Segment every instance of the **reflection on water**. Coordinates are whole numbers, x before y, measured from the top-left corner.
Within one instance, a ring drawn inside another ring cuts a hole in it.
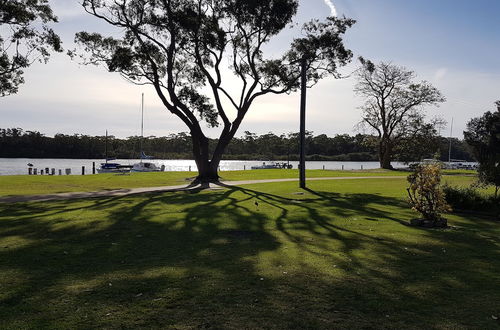
[[[84,165],[86,174],[92,174],[93,162],[97,168],[104,161],[101,159],[43,159],[21,158],[0,158],[0,175],[21,175],[28,174],[28,163],[33,164],[33,168],[37,168],[38,172],[42,169],[48,168],[50,169],[55,168],[57,174],[60,168],[64,174],[65,169],[71,169],[71,174],[80,176]],[[372,169],[379,168],[379,163],[371,161],[363,162],[333,161],[311,161],[306,163],[306,169],[319,169],[338,170],[342,169],[347,170]],[[156,159],[147,161],[153,162],[160,167],[165,164],[165,171],[198,171],[194,160],[170,160]],[[220,164],[220,171],[239,170],[250,170],[251,166],[258,166],[264,163],[271,164],[276,163],[271,161],[253,161],[223,160]],[[118,159],[112,161],[123,164],[132,165],[140,161],[139,159]],[[393,167],[404,167],[404,163],[393,162]],[[297,160],[288,162],[296,169],[298,164]]]

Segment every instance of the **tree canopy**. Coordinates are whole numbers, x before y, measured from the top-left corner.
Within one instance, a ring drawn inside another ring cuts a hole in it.
[[[409,162],[420,161],[423,159],[435,158],[437,159],[441,158],[440,152],[442,148],[440,144],[441,137],[438,134],[439,129],[444,125],[443,121],[439,119],[434,119],[428,122],[425,122],[423,117],[416,117],[410,126],[408,126],[405,134],[399,138],[393,149],[394,153],[394,158],[399,161],[409,163]],[[448,150],[446,147],[442,150]]]
[[[486,184],[493,184],[496,188],[494,197],[498,197],[498,192],[500,185],[500,101],[495,102],[498,111],[494,112],[487,111],[483,116],[471,119],[467,125],[467,129],[464,133],[464,137],[466,141],[471,147],[479,163],[479,177],[480,181]]]
[[[76,42],[83,46],[84,53],[80,54],[86,64],[104,64],[110,72],[118,72],[130,82],[152,86],[168,111],[180,118],[189,129],[193,143],[193,152],[202,180],[216,180],[218,165],[226,147],[234,136],[256,98],[268,94],[282,94],[296,91],[299,86],[301,60],[306,59],[308,83],[314,84],[326,75],[337,75],[337,69],[350,61],[352,54],[342,43],[342,36],[353,23],[352,19],[328,17],[323,23],[315,19],[302,27],[302,37],[294,39],[289,49],[277,58],[264,57],[264,46],[275,36],[292,22],[298,6],[298,0],[83,0],[83,7],[89,13],[120,29],[124,33],[120,38],[104,36],[98,33],[79,32],[76,36]],[[213,153],[209,153],[208,140],[201,127],[202,120],[211,127],[222,126],[220,137]],[[227,70],[232,74],[229,80]]]
[[[392,168],[390,163],[394,153],[394,148],[407,137],[417,134],[422,131],[429,131],[430,127],[425,127],[430,123],[425,123],[423,109],[427,105],[437,105],[445,100],[444,96],[428,82],[424,81],[417,83],[413,81],[416,76],[414,72],[393,64],[381,62],[377,65],[360,58],[362,66],[357,73],[357,83],[354,91],[365,99],[365,103],[361,106],[362,114],[362,124],[367,126],[376,132],[378,136],[380,164],[382,168]]]
[[[47,0],[0,0],[0,96],[5,96],[16,93],[20,85],[24,82],[23,75],[23,70],[31,65],[35,61],[47,62],[50,56],[51,51],[62,52],[61,41],[58,35],[49,27],[49,23],[53,23],[57,22],[57,18],[52,11]]]
[[[92,136],[81,134],[65,134],[59,133],[52,137],[48,136],[36,131],[25,131],[20,128],[0,128],[0,158],[105,158],[106,136]],[[271,132],[260,135],[246,131],[241,137],[234,137],[226,149],[224,160],[299,160],[299,144],[298,133],[290,133],[277,135]],[[141,150],[158,159],[190,159],[192,150],[192,141],[189,133],[180,133],[172,133],[166,136],[147,136],[143,138],[139,136],[132,136],[125,138],[118,138],[111,135],[107,138],[109,157],[134,159],[139,157]],[[376,159],[376,149],[364,143],[370,136],[359,135],[352,136],[345,134],[329,137],[324,134],[314,136],[311,131],[306,133],[307,146],[307,160],[338,161],[372,161]],[[209,138],[209,145],[212,152],[217,144],[217,139]]]

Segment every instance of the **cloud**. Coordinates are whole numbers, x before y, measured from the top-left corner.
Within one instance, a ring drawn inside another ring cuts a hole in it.
[[[446,76],[448,72],[447,68],[439,68],[435,73],[433,79],[435,81],[441,81]]]
[[[337,12],[336,8],[331,0],[324,0],[325,4],[330,8],[331,12],[331,16],[337,17]]]
[[[86,14],[82,7],[79,3],[75,1],[61,0],[52,0],[50,4],[55,14],[59,19],[60,21],[69,20],[73,19],[80,16],[86,16]]]

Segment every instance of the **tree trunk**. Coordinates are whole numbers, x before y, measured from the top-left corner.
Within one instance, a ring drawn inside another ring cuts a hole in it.
[[[379,157],[380,167],[383,169],[388,169],[392,170],[393,168],[391,164],[392,153],[392,149],[391,142],[387,139],[383,139],[380,141],[379,148]]]
[[[203,136],[192,134],[193,146],[193,152],[198,169],[198,175],[195,182],[202,183],[211,183],[219,181],[218,168],[224,152],[232,137],[230,134],[222,134],[210,160],[210,158],[207,138]]]
[[[242,109],[235,120],[231,125],[226,123],[210,160],[209,151],[208,140],[200,130],[191,130],[191,135],[193,143],[193,152],[198,169],[199,174],[195,181],[204,184],[214,182],[219,182],[218,168],[221,160],[226,148],[229,144],[237,131],[250,105],[250,102]]]
[[[219,178],[218,173],[218,168],[219,162],[214,162],[210,161],[207,159],[198,159],[200,160],[196,160],[196,161],[198,168],[198,175],[195,181],[195,182],[202,183],[211,183],[218,182]]]
[[[218,163],[214,168],[212,164],[209,159],[209,140],[200,132],[191,131],[191,135],[193,147],[193,154],[198,170],[198,175],[194,182],[199,183],[203,183],[218,182],[218,177],[217,171]]]

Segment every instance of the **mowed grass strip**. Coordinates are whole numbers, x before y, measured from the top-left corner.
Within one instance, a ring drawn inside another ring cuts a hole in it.
[[[246,329],[251,328],[302,329],[307,328],[498,329],[499,323],[491,317],[500,315],[500,226],[491,219],[469,215],[447,215],[452,228],[445,230],[426,230],[405,226],[406,221],[416,216],[405,203],[405,181],[400,179],[366,179],[362,180],[311,181],[306,191],[297,189],[295,182],[249,185],[197,192],[162,193],[110,198],[36,203],[0,204],[0,317],[3,328],[218,328]],[[470,183],[472,178],[452,177],[454,183]]]
[[[33,195],[72,192],[84,192],[134,188],[166,186],[189,184],[196,176],[197,172],[163,172],[161,173],[134,173],[126,175],[118,174],[104,174],[80,176],[75,175],[67,176],[30,176],[26,175],[12,176],[0,176],[0,196]],[[298,178],[298,170],[284,170],[272,169],[270,170],[226,171],[220,172],[221,180],[235,181],[246,180],[255,180],[289,178]],[[316,177],[384,176],[407,175],[407,173],[402,172],[382,170],[348,171],[309,170],[306,175],[311,178]]]

